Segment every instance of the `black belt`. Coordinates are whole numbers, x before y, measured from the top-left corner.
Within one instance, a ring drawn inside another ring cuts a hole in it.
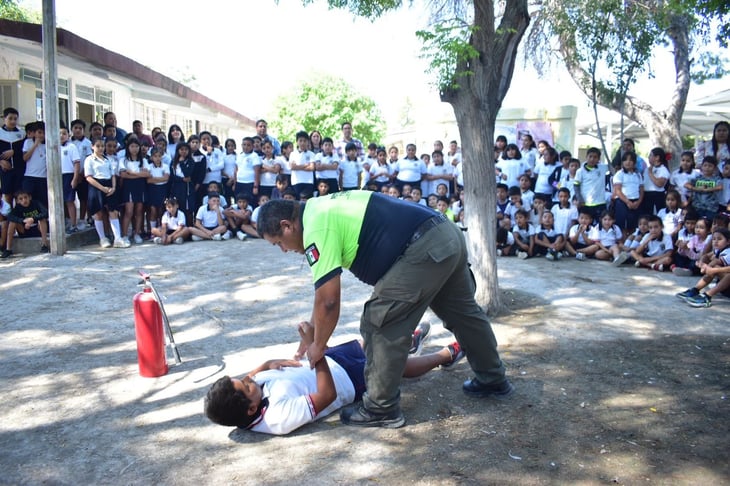
[[[419,225],[414,232],[406,245],[409,246],[413,244],[417,241],[423,236],[431,229],[447,221],[447,217],[443,214],[439,214],[428,219]]]

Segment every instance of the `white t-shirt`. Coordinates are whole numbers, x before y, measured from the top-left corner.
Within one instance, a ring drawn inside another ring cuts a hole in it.
[[[648,173],[650,169],[655,178],[664,178],[668,180],[670,177],[670,171],[663,165],[658,166],[653,166],[647,167],[644,171],[644,188],[646,192],[663,192],[665,187],[660,187],[656,186],[649,176]]]
[[[574,224],[570,229],[568,235],[570,239],[577,237],[576,242],[584,245],[588,245],[588,243],[583,236],[587,233],[590,239],[590,234],[593,229],[592,227],[587,229],[589,230],[585,233],[580,233],[580,224]]]
[[[359,187],[359,176],[361,169],[360,163],[356,160],[342,160],[339,165],[339,170],[342,175],[342,187],[339,189],[348,188],[355,188]]]
[[[554,227],[556,231],[563,235],[567,235],[570,228],[574,221],[578,219],[578,213],[577,208],[571,205],[567,208],[561,208],[558,203],[556,204],[550,209],[554,217]]]
[[[213,210],[208,210],[207,205],[202,205],[198,210],[196,216],[196,220],[200,220],[202,224],[205,228],[214,228],[219,225],[216,212]],[[225,217],[223,214],[223,209],[220,205],[217,210],[221,215],[225,221]]]
[[[276,179],[278,174],[273,172],[267,172],[262,170],[260,176],[260,185],[263,186],[272,187],[276,185]],[[281,172],[281,161],[279,158],[269,159],[261,159],[261,166],[271,169],[279,165]]]
[[[315,177],[318,179],[338,179],[339,175],[339,166],[340,160],[337,155],[326,155],[323,153],[318,153],[315,157],[315,162],[328,165],[331,164],[337,164],[338,168],[333,169],[317,170],[315,172]]]
[[[535,168],[534,173],[537,177],[535,184],[535,192],[545,194],[553,194],[553,187],[548,180],[557,167],[555,164],[549,165],[539,162]]]
[[[85,176],[91,176],[96,179],[111,179],[113,176],[118,175],[118,165],[115,160],[109,157],[105,157],[102,159],[96,158],[96,156],[92,154],[84,160],[84,172]]]
[[[225,166],[224,155],[222,151],[214,147],[210,154],[205,153],[207,167],[206,168],[206,174],[203,183],[206,184],[213,181],[217,182],[221,182],[222,176],[222,172]]]
[[[290,153],[290,164],[305,165],[315,161],[315,154],[310,151],[305,151],[301,152],[297,149]],[[305,170],[297,170],[291,169],[291,181],[292,185],[301,184],[313,184],[313,172]]]
[[[44,178],[47,178],[47,171],[46,144],[41,142],[35,149],[32,155],[26,162],[25,176]],[[26,139],[24,142],[22,151],[24,153],[30,150],[34,143],[33,139]]]
[[[576,191],[580,191],[582,197],[586,206],[595,206],[606,203],[605,186],[605,177],[608,172],[608,165],[599,163],[595,168],[590,168],[584,163],[582,167],[577,170],[575,181]]]
[[[74,174],[74,162],[80,162],[80,156],[78,151],[76,147],[73,143],[67,142],[66,145],[60,146],[61,156],[61,160],[62,174]]]
[[[70,142],[74,144],[77,150],[81,161],[85,161],[87,157],[93,153],[92,145],[90,140],[85,136],[82,140],[70,139]]]
[[[600,223],[592,228],[589,234],[589,239],[600,241],[605,247],[609,248],[619,242],[622,236],[622,230],[616,225],[612,225],[610,229],[605,229]]]
[[[226,177],[230,179],[234,177],[237,164],[237,154],[233,153],[224,155],[224,166],[222,176]]]
[[[520,228],[515,224],[512,229],[512,233],[518,237],[522,243],[529,244],[529,238],[535,235],[535,229],[533,225],[528,223],[527,228],[525,229]]]
[[[422,159],[409,159],[403,158],[398,161],[393,168],[394,172],[398,172],[397,179],[404,182],[420,182],[423,174],[426,174],[427,168]]]
[[[692,170],[690,173],[680,172],[680,169],[676,169],[672,174],[670,178],[670,184],[673,185],[680,194],[682,199],[682,202],[685,203],[689,194],[690,190],[684,187],[686,183],[691,181],[697,178],[700,174],[697,169]]]
[[[237,171],[236,181],[239,183],[255,183],[255,176],[254,167],[261,165],[261,159],[255,151],[247,154],[243,153],[239,154],[236,161]]]
[[[671,234],[679,227],[683,226],[684,215],[684,211],[680,208],[673,212],[670,211],[666,208],[662,208],[656,215],[662,220],[663,224],[664,231]]]
[[[377,182],[382,183],[389,181],[389,177],[392,173],[392,169],[389,163],[386,161],[384,165],[376,163],[370,167],[370,174],[371,178]],[[426,195],[425,191],[423,194]]]
[[[161,222],[162,225],[167,225],[167,230],[175,230],[186,225],[186,220],[185,213],[179,210],[176,212],[176,216],[172,216],[168,211],[165,211],[162,217]]]
[[[144,163],[144,168],[150,172],[150,176],[154,178],[159,178],[165,175],[170,175],[170,168],[163,163],[158,167],[146,159]],[[168,182],[157,182],[152,185],[166,185]]]
[[[355,395],[354,385],[344,369],[329,357],[325,357],[331,373],[336,389],[336,396],[335,401],[317,414],[310,396],[317,391],[316,373],[305,361],[301,367],[286,367],[279,370],[267,370],[254,375],[254,381],[263,386],[263,397],[268,398],[269,404],[262,414],[249,428],[256,432],[280,435],[287,434],[300,427],[330,414],[345,405],[353,402]]]
[[[449,194],[448,190],[449,186],[449,180],[440,178],[430,181],[426,181],[422,182],[422,194],[426,196],[430,194],[436,194],[438,185],[445,184],[447,188],[447,197]],[[433,176],[453,176],[454,171],[454,167],[446,164],[436,165],[432,163],[427,168],[427,174]]]
[[[653,240],[650,233],[647,233],[641,241],[641,246],[647,242],[648,242],[646,249],[645,255],[651,257],[660,255],[673,250],[673,245],[671,236],[669,233],[663,232],[661,238]]]
[[[636,171],[627,173],[622,169],[614,174],[613,183],[616,184],[621,184],[621,191],[628,199],[633,200],[640,198],[640,187],[644,185],[643,176]]]
[[[495,166],[500,169],[502,174],[501,182],[507,185],[508,187],[519,186],[519,177],[525,173],[530,169],[529,165],[521,159],[501,159]]]

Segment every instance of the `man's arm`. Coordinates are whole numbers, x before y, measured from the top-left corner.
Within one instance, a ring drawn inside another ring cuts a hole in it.
[[[339,273],[333,277],[321,286],[315,290],[314,307],[311,322],[313,323],[315,330],[314,342],[308,347],[307,356],[312,367],[323,358],[327,343],[335,328],[339,319],[340,307],[340,299],[341,281]]]

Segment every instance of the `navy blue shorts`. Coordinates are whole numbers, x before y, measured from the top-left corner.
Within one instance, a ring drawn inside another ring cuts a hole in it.
[[[324,354],[332,359],[340,365],[344,369],[354,385],[355,391],[355,402],[360,401],[364,392],[366,391],[364,372],[366,357],[360,343],[356,340],[351,341],[335,346],[326,350]]]
[[[71,185],[74,175],[73,173],[63,173],[62,176],[62,182],[63,198],[64,202],[74,202],[76,197],[76,192]]]

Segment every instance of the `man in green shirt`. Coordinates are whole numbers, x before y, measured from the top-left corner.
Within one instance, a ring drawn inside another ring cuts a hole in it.
[[[366,191],[349,191],[311,199],[305,205],[295,201],[273,200],[260,208],[257,227],[261,236],[284,251],[293,251],[305,255],[312,272],[315,290],[314,307],[310,321],[315,327],[314,341],[305,350],[312,366],[321,359],[339,318],[340,308],[340,277],[343,268],[348,269],[360,280],[374,287],[373,294],[364,306],[360,326],[366,357],[365,377],[367,389],[361,402],[342,410],[341,419],[345,424],[394,428],[404,426],[405,420],[399,405],[399,386],[407,358],[413,332],[427,308],[431,308],[463,348],[476,378],[464,382],[463,389],[467,395],[482,397],[507,397],[515,390],[505,376],[505,368],[499,357],[496,340],[486,316],[474,299],[475,284],[468,266],[466,245],[462,231],[442,215],[422,206]]]

